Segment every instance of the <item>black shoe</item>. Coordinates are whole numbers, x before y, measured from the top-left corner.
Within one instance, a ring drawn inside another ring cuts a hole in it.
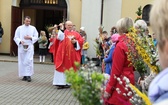
[[[59,85],[57,89],[61,89],[70,88],[70,85]]]
[[[68,85],[65,85],[64,88],[70,88],[72,86]]]
[[[27,81],[27,77],[25,75],[22,79],[22,81]]]
[[[58,86],[57,89],[64,89],[64,86]]]
[[[29,76],[27,76],[27,82],[31,82],[31,77]]]

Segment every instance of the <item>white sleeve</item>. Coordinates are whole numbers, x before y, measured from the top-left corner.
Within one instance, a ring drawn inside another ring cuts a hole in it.
[[[63,40],[65,36],[63,32],[60,30],[58,32],[57,39],[61,41]]]
[[[34,26],[34,30],[32,40],[33,45],[38,39],[38,32]]]
[[[74,49],[79,50],[80,50],[80,46],[78,42],[78,40],[76,43],[77,47]]]
[[[15,35],[13,39],[17,45],[18,47],[20,42],[21,42],[20,33],[20,27],[18,27],[15,32]]]

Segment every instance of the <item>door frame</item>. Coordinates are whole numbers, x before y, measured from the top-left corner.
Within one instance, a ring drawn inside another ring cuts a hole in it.
[[[14,37],[16,28],[22,24],[22,9],[19,7],[12,6],[11,9],[12,9],[11,12],[11,31],[10,46],[10,56],[17,56],[18,54],[18,48],[16,44],[13,39]]]

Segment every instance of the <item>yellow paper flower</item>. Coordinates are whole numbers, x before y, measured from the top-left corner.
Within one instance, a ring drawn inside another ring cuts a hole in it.
[[[140,96],[145,103],[147,105],[152,105],[149,99],[145,94],[140,92],[136,87],[131,84],[130,83],[130,87],[139,95],[137,96]]]
[[[130,62],[131,60],[131,63],[139,73],[143,75],[144,74],[147,72],[147,68],[148,68],[154,72],[157,73],[159,72],[159,68],[158,65],[154,64],[151,64],[156,61],[156,56],[153,56],[151,49],[154,49],[154,46],[152,40],[148,38],[144,35],[143,34],[140,36],[135,33],[137,32],[135,28],[130,28],[128,34],[126,34],[127,38],[127,44],[128,48],[127,57]]]

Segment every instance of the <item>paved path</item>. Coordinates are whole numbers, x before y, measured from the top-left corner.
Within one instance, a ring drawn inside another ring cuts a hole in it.
[[[0,61],[5,62],[17,62],[18,61],[18,57],[16,56],[2,55],[0,55]],[[48,56],[47,54],[45,62],[42,64],[53,64],[50,59],[51,58],[49,54]],[[39,56],[37,55],[35,55],[34,58],[34,63],[36,64],[40,64],[39,60]]]
[[[57,87],[53,86],[52,87],[52,82],[54,71],[54,66],[50,61],[49,59],[46,59],[46,63],[42,64],[39,64],[38,59],[38,57],[34,59],[35,63],[34,66],[35,70],[35,74],[32,77],[32,82],[30,82],[22,81],[21,78],[18,78],[17,63],[17,57],[4,56],[0,55],[0,105],[79,105],[79,104],[76,99],[72,95],[72,91],[69,87],[69,89],[57,89]]]

